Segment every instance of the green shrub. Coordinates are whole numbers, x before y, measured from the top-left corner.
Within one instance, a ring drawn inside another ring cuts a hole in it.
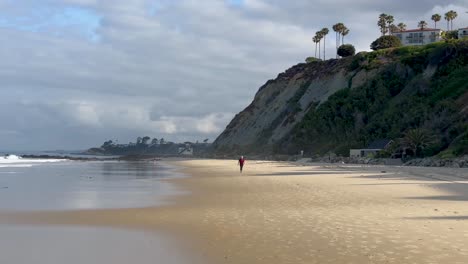
[[[354,56],[352,62],[350,63],[349,70],[351,70],[352,71],[357,69],[362,66],[361,64],[365,62],[368,59],[366,58],[367,52],[359,52],[358,54]]]
[[[453,145],[454,145],[453,153],[458,156],[465,155],[467,155],[468,153],[468,132],[467,132],[461,136],[456,140],[455,141]]]
[[[349,44],[344,44],[339,47],[337,52],[339,56],[343,57],[347,57],[355,55],[355,47],[353,45]]]
[[[307,57],[305,60],[306,63],[309,63],[322,61],[323,60],[313,57]]]
[[[343,156],[348,154],[350,146],[363,147],[373,140],[381,138],[396,139],[404,137],[406,131],[417,128],[428,129],[437,139],[418,151],[418,156],[432,156],[449,148],[446,154],[461,155],[468,152],[468,138],[460,136],[468,131],[467,122],[460,114],[458,99],[468,91],[468,41],[457,41],[453,43],[441,43],[419,47],[403,47],[392,50],[380,50],[375,52],[358,54],[353,57],[349,67],[353,69],[362,69],[375,62],[382,61],[386,64],[379,69],[380,73],[360,87],[342,89],[329,97],[327,101],[310,108],[285,141],[279,143],[278,151],[288,148],[293,152],[303,148],[309,153],[325,153],[331,150]],[[437,69],[431,80],[424,78],[421,71],[431,64]],[[301,91],[294,98],[293,102],[303,96]],[[401,69],[402,62],[408,70]],[[381,153],[386,157],[391,153]]]
[[[347,143],[342,145],[341,145],[335,148],[334,151],[336,155],[343,157],[349,157],[350,155],[350,149],[353,147]]]
[[[411,55],[421,50],[423,46],[402,46],[404,47],[399,47],[399,48],[394,50],[394,54],[398,56],[406,56]]]
[[[372,42],[371,46],[370,46],[372,50],[379,50],[383,49],[399,47],[403,45],[402,44],[399,38],[395,36],[390,35],[388,36],[382,36],[373,42]]]
[[[444,31],[442,34],[442,38],[445,40],[451,40],[458,39],[458,31],[456,30],[452,30],[454,31]]]

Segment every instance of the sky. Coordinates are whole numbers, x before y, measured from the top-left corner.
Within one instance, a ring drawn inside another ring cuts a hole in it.
[[[207,138],[212,142],[222,131],[233,117],[250,103],[259,87],[285,70],[314,54],[314,45],[311,39],[315,32],[326,26],[331,31],[327,38],[326,58],[334,58],[335,42],[332,24],[343,22],[351,31],[344,41],[354,45],[358,51],[367,51],[371,42],[381,35],[376,24],[379,13],[393,14],[396,23],[403,22],[413,29],[419,20],[426,20],[431,25],[430,16],[435,13],[443,13],[453,9],[459,13],[453,27],[468,27],[468,0],[420,0],[416,1],[340,0],[317,1],[305,0],[19,0],[0,0],[0,150],[31,150],[84,149],[102,144],[105,140],[112,139],[122,143],[134,142],[138,136],[149,136],[177,142],[203,140]],[[439,26],[445,27],[443,20]]]

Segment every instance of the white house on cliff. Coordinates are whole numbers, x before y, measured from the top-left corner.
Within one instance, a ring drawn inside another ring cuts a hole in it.
[[[440,41],[441,37],[442,29],[426,28],[424,29],[414,29],[394,32],[393,35],[399,38],[404,46],[424,45]]]
[[[464,27],[466,28],[460,28],[458,31],[458,37],[459,39],[466,38],[468,37],[468,27]]]

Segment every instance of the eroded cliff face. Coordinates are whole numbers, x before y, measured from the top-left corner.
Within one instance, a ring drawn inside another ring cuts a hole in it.
[[[259,152],[264,152],[265,148],[269,148],[272,144],[280,140],[292,130],[296,124],[301,121],[311,107],[315,107],[325,101],[329,96],[342,89],[361,85],[377,74],[378,70],[369,71],[360,69],[353,71],[348,70],[352,61],[349,57],[348,59],[330,60],[323,62],[301,63],[278,75],[276,79],[270,80],[260,88],[251,104],[245,109],[234,117],[223,133],[213,142],[216,148],[227,151],[232,148],[240,148],[250,152],[256,152],[257,147]]]
[[[213,145],[215,153],[232,154],[236,153],[253,154],[293,154],[303,150],[309,155],[331,152],[346,156],[350,148],[364,147],[373,140],[384,138],[398,140],[403,138],[406,132],[412,129],[420,129],[430,134],[433,140],[425,155],[434,155],[443,151],[456,155],[468,154],[468,102],[468,40],[450,43],[440,43],[419,47],[406,47],[367,53],[361,53],[349,58],[299,64],[278,75],[276,79],[270,80],[260,88],[249,106],[234,117],[223,133],[215,141]]]

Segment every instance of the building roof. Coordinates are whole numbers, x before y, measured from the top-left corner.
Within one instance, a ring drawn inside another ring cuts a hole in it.
[[[428,28],[422,29],[418,28],[420,29],[412,29],[401,31],[397,31],[393,33],[399,33],[414,32],[432,31],[443,31],[440,29]]]
[[[393,141],[389,139],[378,139],[380,140],[376,140],[370,143],[366,149],[384,149]]]
[[[460,28],[457,30],[461,30],[468,29],[468,27],[464,27],[466,28]]]

